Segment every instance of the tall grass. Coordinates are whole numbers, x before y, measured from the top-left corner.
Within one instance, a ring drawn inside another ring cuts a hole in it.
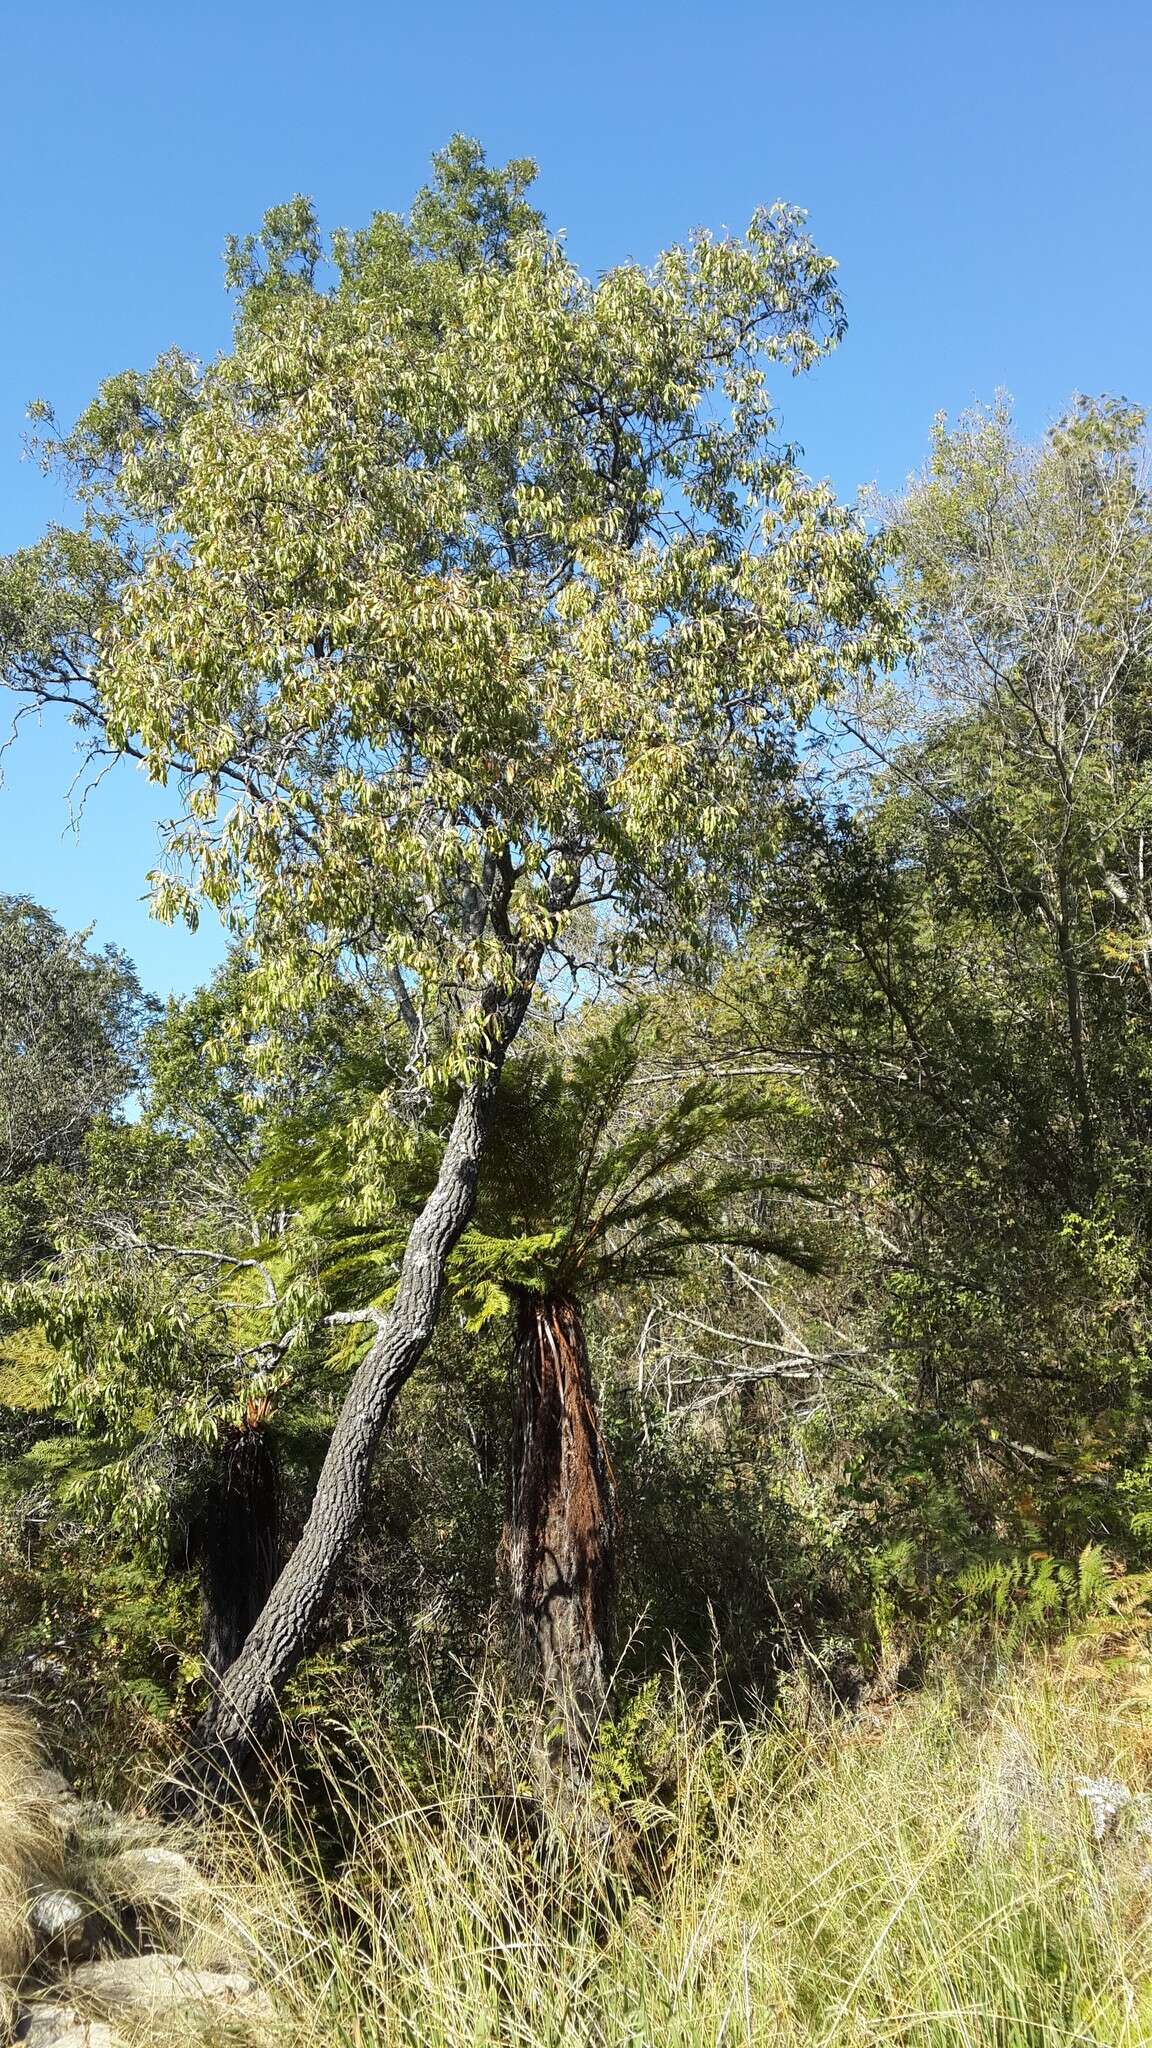
[[[781,2047],[1025,2048],[1152,2043],[1152,1849],[1138,1796],[1099,1843],[1079,1777],[1121,1779],[1138,1795],[1149,1777],[1145,1713],[1099,1675],[1089,1682],[1053,1659],[1002,1682],[978,1710],[950,1683],[900,1706],[881,1724],[852,1727],[810,1717],[806,1728],[716,1731],[674,1688],[670,1707],[613,1749],[615,1782],[634,1777],[627,1796],[550,1809],[532,1797],[530,1761],[509,1721],[481,1698],[463,1735],[428,1729],[422,1771],[399,1762],[384,1734],[358,1734],[319,1763],[330,1817],[322,1832],[307,1817],[319,1808],[285,1793],[266,1824],[237,1830],[218,1844],[217,1907],[274,2001],[260,2038],[293,2045],[347,2043],[372,2048],[703,2048],[703,2044],[777,2043]]]
[[[24,1716],[7,1706],[0,1706],[0,2027],[8,2026],[13,2008],[12,1988],[29,1957],[32,1946],[27,1910],[30,1886],[58,1871],[64,1837],[53,1802],[44,1796],[41,1775],[44,1762],[36,1733]]]

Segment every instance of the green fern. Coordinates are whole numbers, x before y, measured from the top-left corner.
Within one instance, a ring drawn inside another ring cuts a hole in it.
[[[1100,1612],[1108,1597],[1109,1581],[1107,1561],[1099,1546],[1090,1544],[1071,1562],[1037,1552],[986,1559],[967,1568],[959,1577],[960,1615],[968,1623],[991,1623],[1008,1647],[1015,1647],[1026,1638],[1080,1621]]]
[[[664,1095],[654,1110],[644,1083],[648,1014],[642,1005],[620,1005],[605,1025],[585,1031],[568,1060],[534,1049],[506,1068],[491,1129],[476,1216],[453,1253],[447,1274],[450,1294],[473,1329],[507,1312],[516,1294],[580,1296],[677,1274],[698,1247],[721,1245],[744,1248],[813,1272],[824,1263],[812,1229],[796,1227],[788,1212],[814,1192],[793,1175],[771,1172],[738,1156],[740,1137],[753,1134],[776,1105],[723,1081],[701,1080]],[[380,1184],[370,1205],[363,1195],[356,1134],[370,1113],[374,1077],[371,1062],[359,1061],[334,1092],[344,1103],[343,1117],[321,1114],[282,1123],[249,1187],[264,1210],[294,1209],[292,1228],[263,1252],[283,1282],[313,1286],[318,1311],[389,1304],[413,1213],[425,1197],[436,1168],[435,1148],[425,1139]],[[363,1330],[337,1340],[333,1356],[343,1364],[367,1340]]]

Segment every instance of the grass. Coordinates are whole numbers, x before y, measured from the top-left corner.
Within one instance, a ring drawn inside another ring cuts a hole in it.
[[[535,1797],[531,1749],[512,1716],[478,1696],[469,1728],[452,1733],[433,1721],[402,1758],[370,1720],[318,1747],[295,1790],[283,1784],[262,1816],[233,1817],[203,1838],[204,1924],[186,1928],[181,1946],[205,1960],[210,1947],[258,1978],[271,2002],[253,2029],[211,2036],[295,2048],[746,2048],[1145,2048],[1152,2037],[1152,1737],[1141,1660],[1118,1671],[1097,1656],[1069,1650],[1034,1658],[980,1684],[948,1678],[869,1720],[835,1722],[808,1702],[775,1726],[720,1729],[675,1686],[607,1735],[595,1798],[560,1808]],[[1134,1795],[1101,1841],[1079,1780],[1120,1779]],[[40,1849],[17,1825],[0,1845],[5,1883],[14,1898]],[[35,1763],[20,1723],[0,1725],[0,1769],[12,1785]]]
[[[59,1868],[63,1836],[52,1805],[42,1795],[39,1778],[44,1762],[36,1734],[25,1718],[9,1707],[0,1706],[0,2023],[7,2024],[12,2008],[11,1988],[28,1960],[31,1946],[26,1904],[31,1885],[40,1878],[53,1876]]]
[[[636,1735],[633,1765],[657,1786],[584,1814],[542,1815],[530,1797],[506,1792],[526,1780],[526,1760],[507,1724],[481,1703],[464,1736],[427,1733],[427,1781],[419,1793],[381,1735],[357,1736],[352,1776],[346,1755],[328,1757],[326,1795],[338,1810],[339,1860],[287,1800],[276,1823],[234,1840],[219,1864],[217,1900],[272,1998],[276,2018],[262,2036],[305,2048],[332,2041],[376,2048],[680,2048],[772,2042],[779,2048],[1041,2048],[1152,2043],[1152,1849],[1139,1796],[1120,1815],[1115,1833],[1098,1844],[1078,1777],[1122,1779],[1136,1794],[1149,1780],[1147,1716],[1124,1687],[1054,1659],[1001,1682],[981,1707],[948,1682],[900,1706],[879,1726],[711,1731],[680,1696]]]

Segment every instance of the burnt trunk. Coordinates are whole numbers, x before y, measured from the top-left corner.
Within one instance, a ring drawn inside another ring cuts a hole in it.
[[[538,1662],[545,1689],[559,1711],[565,1746],[573,1762],[583,1759],[605,1697],[605,1670],[615,1565],[615,1487],[590,1373],[582,1315],[570,1298],[527,1295],[519,1303],[515,1345],[515,1411],[506,1548],[513,1594],[526,1642]]]
[[[275,1447],[268,1428],[249,1422],[227,1434],[219,1446],[214,1472],[193,1531],[193,1550],[199,1564],[203,1621],[203,1655],[206,1674],[213,1689],[238,1655],[275,1582],[280,1557],[280,1484]]]

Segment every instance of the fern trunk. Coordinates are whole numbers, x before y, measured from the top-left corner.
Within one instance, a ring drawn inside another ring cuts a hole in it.
[[[506,1542],[512,1589],[525,1639],[538,1664],[546,1692],[558,1710],[570,1759],[581,1761],[604,1702],[607,1647],[615,1572],[616,1499],[615,1487],[589,1367],[583,1319],[578,1305],[571,1298],[525,1295],[518,1308],[515,1348],[515,1409],[510,1494]]]

